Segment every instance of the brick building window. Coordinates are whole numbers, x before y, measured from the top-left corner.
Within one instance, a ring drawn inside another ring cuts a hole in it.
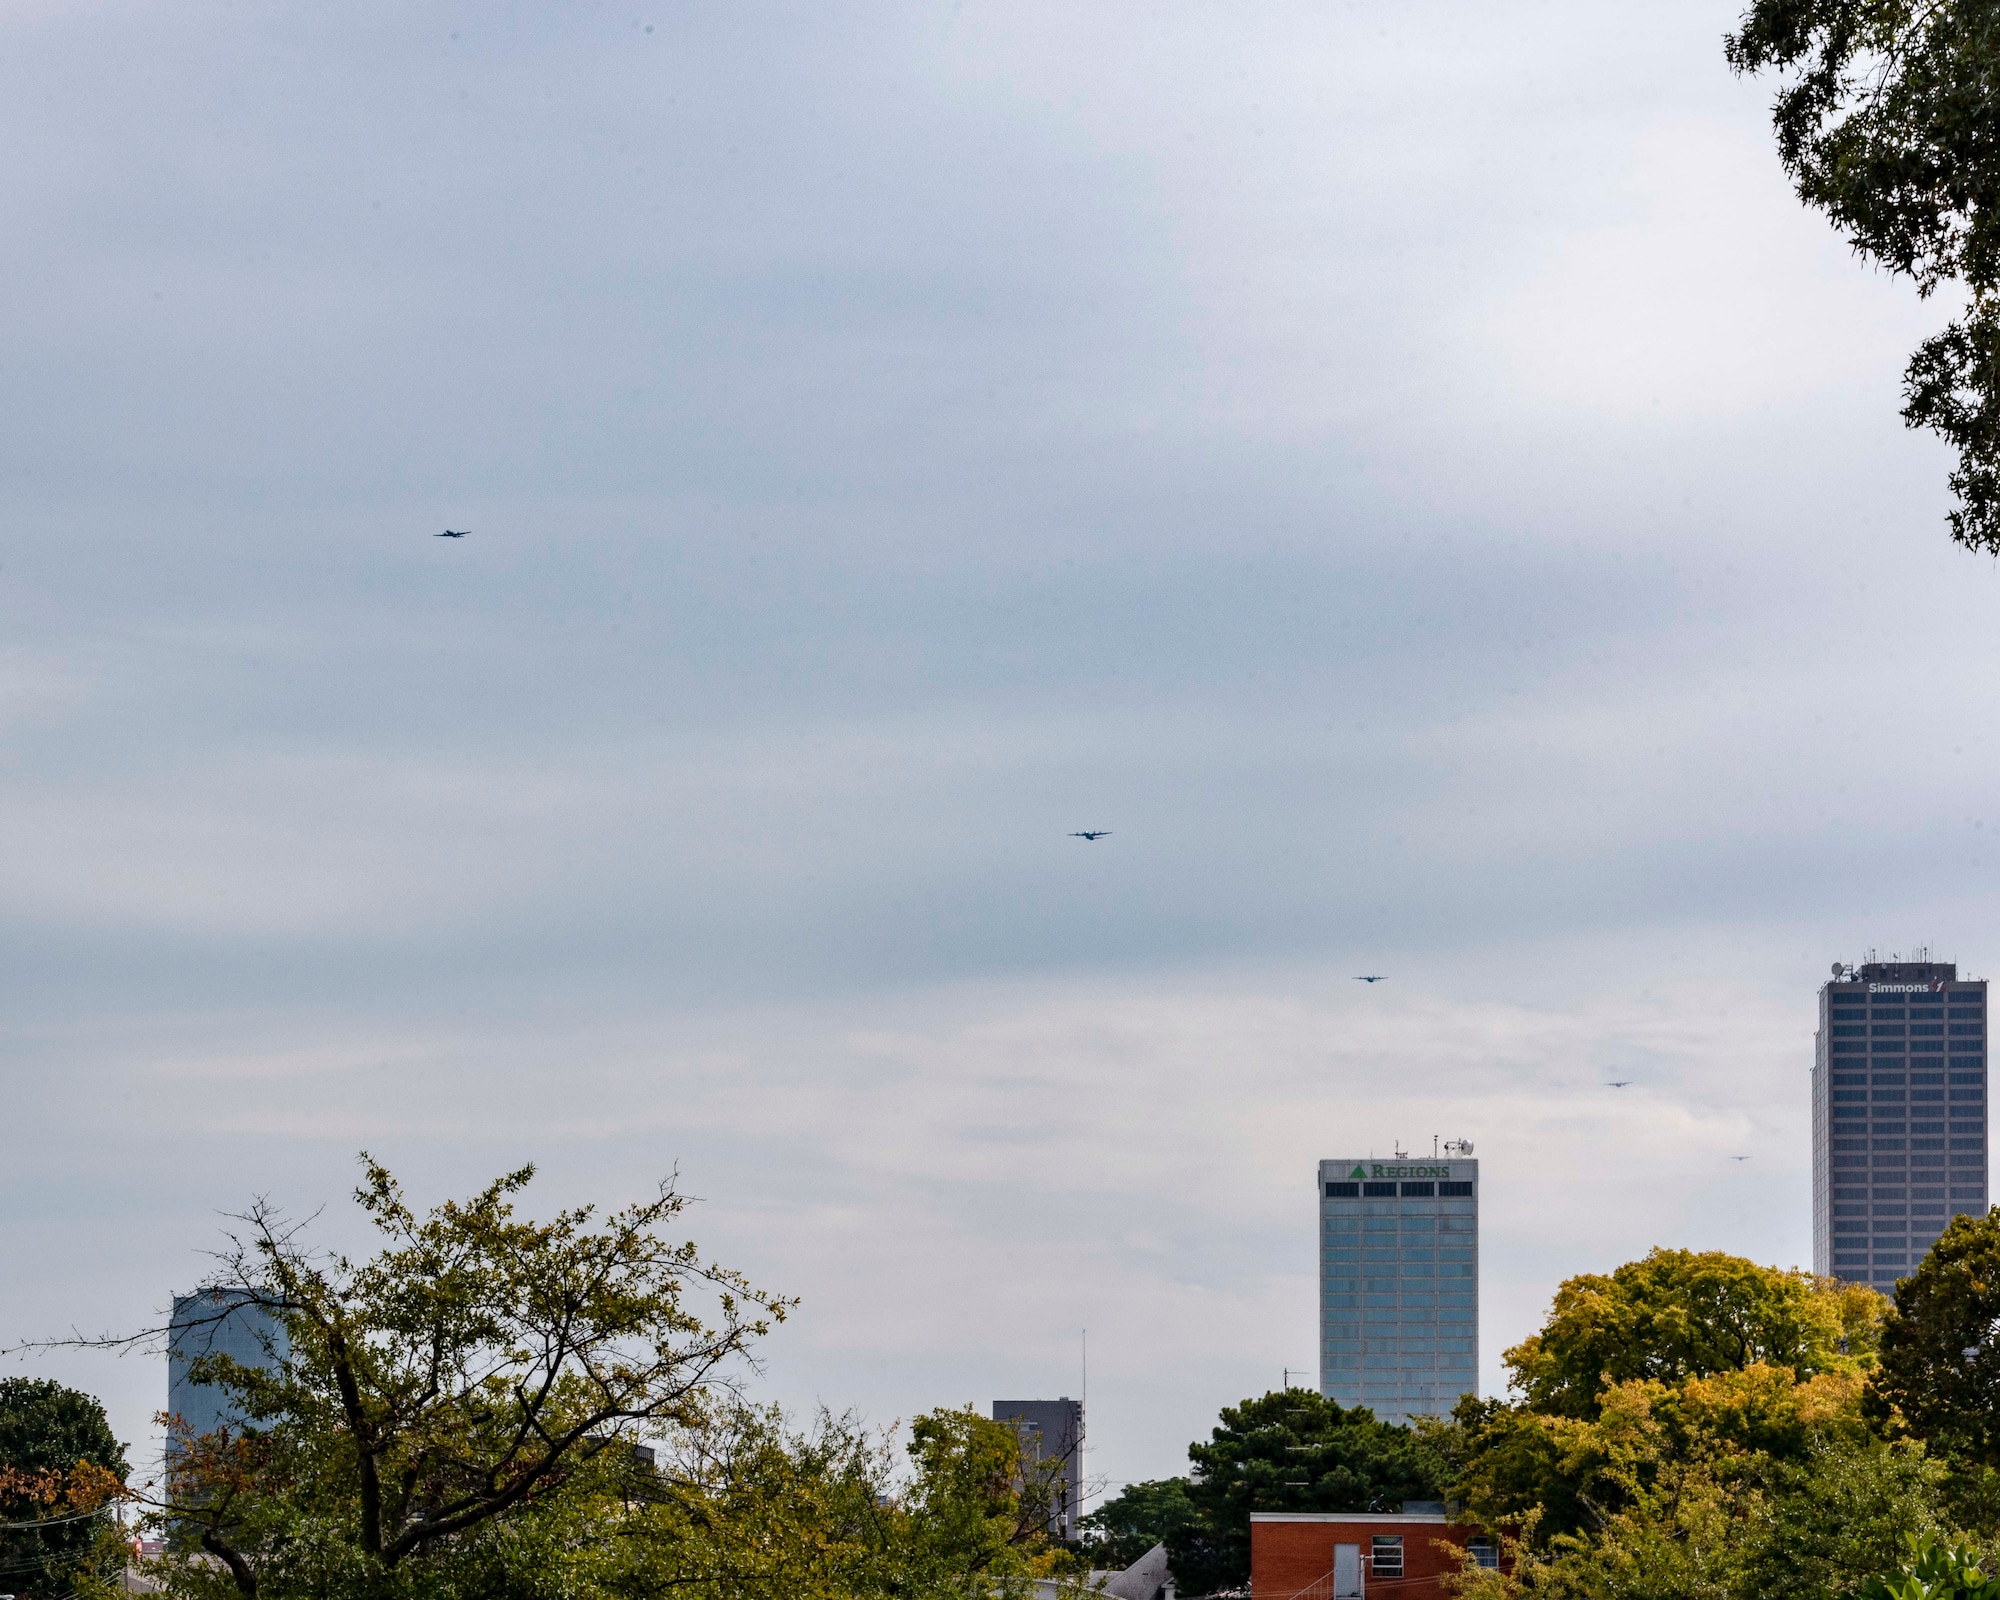
[[[1372,1575],[1379,1579],[1403,1577],[1403,1538],[1399,1535],[1377,1535],[1372,1537],[1371,1562]]]
[[[1492,1537],[1485,1535],[1475,1535],[1468,1540],[1467,1548],[1473,1567],[1490,1570],[1497,1570],[1499,1566],[1499,1547]]]

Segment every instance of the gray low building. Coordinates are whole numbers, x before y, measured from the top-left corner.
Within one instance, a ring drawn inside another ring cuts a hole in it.
[[[1061,1461],[1061,1471],[1052,1473],[1054,1494],[1050,1510],[1049,1533],[1063,1540],[1075,1540],[1083,1502],[1083,1408],[1079,1401],[1064,1397],[1053,1400],[1001,1401],[993,1403],[992,1420],[1012,1424],[1022,1442],[1023,1456],[1031,1466]]]
[[[283,1323],[241,1287],[209,1286],[173,1298],[168,1351],[168,1414],[176,1420],[174,1433],[196,1437],[235,1427],[237,1420],[230,1411],[231,1395],[217,1385],[195,1382],[189,1374],[194,1361],[207,1354],[225,1355],[242,1366],[267,1370],[286,1356],[288,1346]]]

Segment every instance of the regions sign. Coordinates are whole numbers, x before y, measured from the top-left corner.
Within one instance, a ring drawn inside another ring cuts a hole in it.
[[[1371,1163],[1366,1165],[1357,1164],[1348,1176],[1354,1179],[1450,1179],[1453,1174],[1449,1165],[1394,1165],[1379,1163]]]

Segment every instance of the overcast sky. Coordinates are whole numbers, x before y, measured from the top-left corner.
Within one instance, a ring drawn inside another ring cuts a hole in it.
[[[1765,125],[1771,86],[1731,80],[1720,57],[1730,3],[1064,4],[27,4],[0,18],[0,1126],[0,1340],[139,1326],[204,1274],[224,1214],[262,1194],[359,1243],[349,1193],[365,1146],[430,1202],[536,1160],[535,1206],[632,1199],[677,1168],[705,1248],[804,1305],[768,1343],[761,1395],[890,1421],[939,1404],[1078,1393],[1088,1328],[1091,1472],[1114,1483],[1178,1471],[1219,1407],[1315,1365],[1314,1162],[1467,1136],[1484,1162],[1482,1383],[1567,1277],[1670,1244],[1809,1263],[1807,1074],[1816,988],[1833,962],[1920,946],[1983,976],[1992,952],[1996,571],[1947,542],[1944,451],[1896,418],[1902,361],[1945,312],[1861,264],[1788,194]],[[9,1365],[91,1387],[135,1442],[165,1397],[158,1360],[34,1356]]]

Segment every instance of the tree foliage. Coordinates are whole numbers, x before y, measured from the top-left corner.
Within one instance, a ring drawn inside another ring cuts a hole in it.
[[[1857,1370],[1873,1357],[1882,1302],[1872,1291],[1757,1264],[1722,1252],[1655,1249],[1640,1261],[1624,1264],[1608,1276],[1587,1273],[1562,1283],[1544,1329],[1504,1354],[1515,1386],[1533,1412],[1587,1419],[1595,1415],[1604,1386],[1642,1378],[1671,1385],[1762,1364],[1786,1369],[1799,1376]]]
[[[297,1231],[264,1206],[253,1210],[228,1262],[247,1299],[283,1322],[287,1347],[268,1369],[241,1365],[219,1351],[196,1358],[189,1376],[231,1390],[243,1429],[177,1442],[163,1511],[174,1528],[193,1531],[239,1592],[376,1592],[401,1568],[475,1568],[497,1544],[562,1522],[562,1502],[614,1494],[636,1435],[704,1424],[711,1395],[734,1361],[788,1306],[658,1233],[685,1205],[671,1189],[601,1218],[584,1206],[535,1224],[515,1217],[513,1199],[533,1176],[527,1167],[418,1217],[387,1170],[364,1157],[366,1178],[355,1196],[383,1244],[367,1261],[307,1251]]]
[[[113,1434],[101,1404],[94,1397],[50,1380],[13,1377],[0,1379],[0,1521],[10,1525],[0,1532],[0,1589],[29,1595],[69,1593],[79,1576],[118,1560],[114,1539],[107,1542],[109,1504],[121,1497],[128,1466],[122,1446]]]
[[[1512,1549],[1511,1571],[1461,1573],[1455,1585],[1470,1600],[1532,1594],[1554,1600],[1652,1600],[1701,1595],[1723,1600],[1844,1600],[1898,1561],[1906,1537],[1933,1535],[1943,1527],[1946,1470],[1913,1441],[1886,1441],[1871,1430],[1861,1404],[1883,1339],[1884,1302],[1871,1292],[1714,1253],[1655,1250],[1640,1262],[1563,1283],[1542,1332],[1508,1353],[1515,1399],[1467,1399],[1432,1439],[1453,1463],[1452,1491]]]
[[[926,1593],[963,1594],[983,1587],[988,1594],[1026,1593],[1032,1580],[1080,1571],[1083,1564],[1056,1545],[1049,1531],[1058,1486],[1067,1463],[1061,1456],[1029,1460],[1016,1429],[966,1408],[931,1412],[914,1420],[908,1452],[916,1472],[902,1503],[909,1525],[908,1547],[916,1564],[908,1579]]]
[[[1869,1411],[1880,1425],[1903,1427],[1941,1452],[1972,1468],[2000,1469],[2000,1210],[1978,1218],[1957,1216],[1911,1276],[1898,1284],[1894,1308],[1883,1331],[1880,1365],[1870,1385]]]
[[[1963,1541],[1941,1542],[1929,1536],[1911,1536],[1907,1541],[1908,1558],[1893,1572],[1874,1577],[1862,1590],[1862,1600],[2000,1600],[2000,1578],[1986,1575],[1976,1551]]]
[[[152,1516],[173,1547],[150,1571],[173,1600],[967,1600],[1029,1600],[1035,1581],[1080,1571],[1081,1561],[1050,1538],[1048,1519],[1056,1462],[1027,1462],[1014,1429],[960,1409],[917,1417],[904,1456],[848,1418],[823,1415],[805,1430],[739,1400],[732,1367],[790,1304],[660,1235],[684,1206],[673,1190],[604,1216],[585,1206],[530,1223],[513,1210],[532,1169],[510,1173],[467,1200],[414,1212],[388,1171],[369,1161],[356,1197],[382,1242],[366,1260],[308,1252],[297,1231],[260,1206],[228,1259],[238,1287],[216,1301],[221,1316],[249,1301],[282,1322],[267,1370],[207,1352],[190,1363],[189,1377],[223,1386],[239,1426],[178,1441]]]
[[[1209,1441],[1189,1446],[1194,1469],[1186,1495],[1196,1517],[1169,1531],[1165,1540],[1179,1589],[1196,1595],[1243,1584],[1249,1576],[1250,1514],[1254,1511],[1397,1511],[1405,1499],[1437,1499],[1448,1467],[1445,1457],[1412,1429],[1380,1422],[1368,1408],[1346,1408],[1307,1389],[1272,1391],[1223,1410]]]
[[[1782,78],[1773,113],[1779,154],[1802,200],[1824,211],[1857,251],[1913,281],[1922,296],[1953,282],[1967,293],[1963,311],[1915,351],[1905,375],[1903,416],[1908,424],[1938,431],[1959,453],[1950,481],[1959,503],[1949,518],[1953,537],[1971,547],[2000,552],[2000,239],[2000,142],[1993,137],[2000,95],[2000,13],[1989,0],[1754,0],[1724,47],[1736,72],[1775,71]]]
[[[850,1419],[822,1415],[810,1431],[790,1431],[777,1411],[736,1408],[696,1428],[678,1428],[658,1467],[616,1497],[601,1498],[572,1520],[560,1548],[565,1594],[623,1600],[955,1600],[980,1592],[992,1600],[1028,1600],[1036,1580],[1075,1574],[1082,1563],[1052,1542],[1032,1467],[1024,1476],[1015,1432],[967,1410],[940,1410],[912,1423],[907,1475],[898,1475],[886,1440],[870,1437]]]
[[[1136,1562],[1156,1545],[1188,1541],[1202,1515],[1192,1497],[1190,1480],[1184,1476],[1129,1484],[1082,1520],[1081,1526],[1093,1568],[1123,1570]]]

